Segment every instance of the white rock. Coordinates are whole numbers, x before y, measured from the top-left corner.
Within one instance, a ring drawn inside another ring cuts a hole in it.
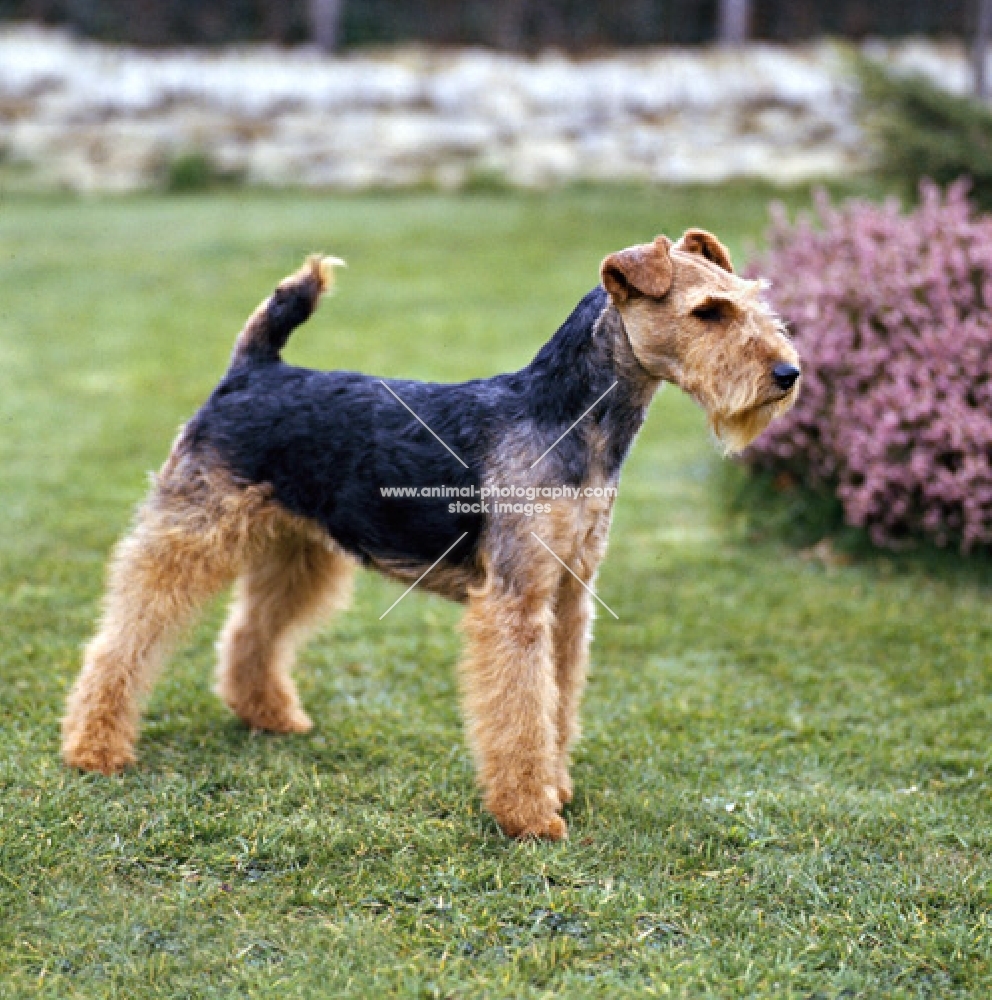
[[[23,27],[0,30],[0,150],[13,162],[30,165],[34,185],[82,190],[132,190],[160,184],[170,159],[195,150],[253,183],[352,189],[429,183],[455,189],[477,174],[500,175],[513,184],[541,187],[581,179],[608,181],[711,182],[747,175],[784,183],[843,174],[863,164],[863,144],[852,112],[855,89],[842,50],[831,44],[789,47],[755,43],[738,50],[665,48],[623,51],[585,60],[550,52],[533,59],[477,49],[436,50],[416,45],[329,58],[310,48],[283,50],[268,46],[153,52],[75,41],[58,32]],[[968,66],[962,47],[914,41],[867,45],[868,52],[902,69],[924,73],[955,90],[967,88]]]

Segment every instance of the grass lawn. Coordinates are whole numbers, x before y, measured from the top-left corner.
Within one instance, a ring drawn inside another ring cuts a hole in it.
[[[316,730],[304,738],[251,736],[210,693],[218,604],[173,661],[151,699],[137,768],[115,780],[69,772],[58,762],[58,717],[98,606],[105,558],[177,429],[219,378],[240,323],[275,281],[315,248],[347,257],[339,292],[290,343],[290,361],[439,380],[478,376],[524,364],[592,283],[606,251],[693,224],[715,229],[739,257],[764,228],[766,191],[743,187],[712,191],[571,191],[545,197],[519,195],[328,197],[244,193],[112,201],[0,200],[0,997],[375,997],[986,997],[992,994],[992,628],[989,562],[870,557],[832,569],[753,531],[722,502],[727,483],[698,411],[673,388],[661,394],[626,469],[599,591],[621,619],[600,615],[566,844],[511,844],[480,809],[460,726],[455,685],[459,608],[416,594],[378,621],[401,587],[363,574],[354,606],[306,649],[297,675]]]

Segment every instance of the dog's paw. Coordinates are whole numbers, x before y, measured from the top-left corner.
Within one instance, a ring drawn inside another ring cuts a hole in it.
[[[313,728],[313,722],[300,705],[295,693],[276,690],[254,691],[231,691],[220,685],[217,692],[230,709],[252,730],[280,733],[307,733]]]
[[[309,732],[313,727],[313,723],[310,717],[300,708],[282,710],[277,712],[258,712],[250,716],[241,716],[247,725],[254,730],[286,734],[303,734]]]
[[[509,837],[522,840],[535,839],[554,841],[561,841],[567,839],[568,829],[565,820],[556,813],[550,816],[522,823],[515,821],[498,821],[503,832]]]
[[[70,735],[64,742],[62,750],[63,761],[70,766],[86,771],[101,773],[108,776],[118,773],[136,762],[136,757],[131,744],[120,741],[90,739],[82,736]]]
[[[559,841],[567,838],[567,824],[558,814],[561,804],[556,791],[549,787],[531,796],[523,796],[507,794],[497,794],[488,796],[486,805],[507,837],[517,839],[541,839]]]
[[[567,772],[563,771],[557,776],[557,794],[562,805],[566,805],[572,801],[574,792],[572,779]]]

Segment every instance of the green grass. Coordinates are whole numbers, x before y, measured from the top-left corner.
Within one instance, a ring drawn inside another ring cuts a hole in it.
[[[480,809],[459,722],[454,676],[459,608],[415,594],[379,621],[400,588],[364,574],[353,607],[306,649],[297,675],[316,730],[304,738],[249,735],[209,692],[218,604],[171,664],[150,702],[138,768],[114,780],[69,772],[58,763],[58,715],[96,613],[106,555],[177,429],[221,374],[237,328],[270,285],[316,248],[348,258],[339,293],[290,344],[291,361],[442,380],[487,374],[523,364],[595,280],[599,258],[616,247],[695,224],[715,229],[739,257],[764,228],[766,191],[743,187],[716,191],[572,191],[544,197],[501,194],[346,198],[230,193],[186,199],[0,201],[0,996],[61,997],[804,997],[987,997],[992,989],[992,791],[989,563],[868,558],[831,570],[726,512],[726,480],[697,410],[672,388],[660,395],[625,472],[600,593],[621,618],[600,617],[567,844],[510,844]]]

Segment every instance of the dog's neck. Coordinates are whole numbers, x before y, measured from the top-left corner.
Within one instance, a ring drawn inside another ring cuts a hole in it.
[[[595,337],[603,340],[609,345],[615,376],[625,388],[631,401],[643,407],[649,405],[655,394],[661,386],[663,381],[647,371],[635,354],[621,314],[615,305],[609,303],[601,314],[596,326]]]
[[[576,429],[581,434],[595,431],[603,437],[604,471],[609,478],[616,474],[645,418],[648,407],[661,382],[646,371],[634,355],[621,316],[601,286],[585,296],[565,322],[524,371],[533,388],[534,416],[540,423],[564,430],[581,419]]]

